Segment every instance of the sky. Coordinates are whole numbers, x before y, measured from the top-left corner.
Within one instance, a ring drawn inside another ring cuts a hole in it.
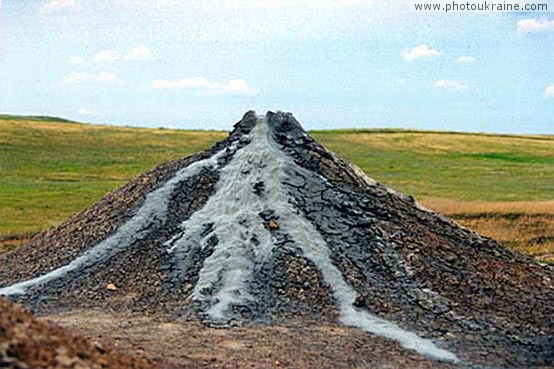
[[[552,12],[531,13],[465,12],[415,12],[402,0],[157,0],[0,0],[0,113],[57,116],[73,120],[105,124],[196,129],[228,129],[248,110],[254,109],[260,113],[270,110],[291,111],[309,129],[381,127],[510,133],[554,133],[554,0],[541,1],[551,6]]]

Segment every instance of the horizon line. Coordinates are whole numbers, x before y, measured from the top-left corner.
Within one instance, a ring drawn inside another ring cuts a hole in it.
[[[516,138],[550,138],[554,139],[554,133],[532,133],[510,132],[478,131],[467,131],[445,130],[418,128],[389,127],[383,126],[373,126],[369,125],[366,127],[349,127],[316,129],[308,129],[307,131],[313,133],[406,133],[419,133],[442,134],[480,135],[491,136],[502,136]],[[102,123],[86,121],[79,121],[56,116],[37,114],[18,114],[0,113],[0,120],[24,120],[48,122],[56,122],[74,124],[79,124],[109,127],[170,130],[179,131],[194,131],[217,132],[228,132],[230,130],[210,128],[184,128],[172,126],[147,126],[140,123],[131,124],[109,123]]]

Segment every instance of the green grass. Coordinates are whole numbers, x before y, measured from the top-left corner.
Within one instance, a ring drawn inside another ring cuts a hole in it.
[[[0,239],[15,235],[35,233],[58,223],[73,214],[91,205],[106,193],[116,188],[131,178],[165,161],[194,153],[207,147],[227,136],[222,132],[202,132],[98,126],[43,119],[32,119],[2,116],[0,120]]]
[[[329,132],[320,131],[311,133],[318,140],[329,148],[358,165],[373,178],[390,185],[398,190],[415,196],[420,199],[441,198],[469,201],[538,201],[554,199],[554,136],[520,136],[455,133],[384,130],[369,131],[336,130]]]
[[[187,131],[87,125],[46,117],[19,117],[0,115],[0,239],[15,235],[31,234],[56,224],[97,201],[102,195],[142,172],[164,161],[188,155],[208,147],[226,136],[226,132],[206,131]],[[372,177],[397,189],[421,199],[440,198],[469,201],[537,201],[554,199],[554,136],[520,136],[388,130],[336,130],[312,132],[314,137],[329,148],[357,164]]]

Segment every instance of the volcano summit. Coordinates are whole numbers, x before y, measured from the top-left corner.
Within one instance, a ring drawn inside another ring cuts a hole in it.
[[[467,367],[510,367],[554,365],[554,271],[420,206],[416,201],[368,178],[360,169],[340,159],[311,138],[290,113],[276,112],[260,116],[248,111],[226,139],[205,152],[164,164],[143,174],[59,226],[34,237],[28,244],[0,257],[0,295],[10,295],[43,314],[93,307],[116,311],[146,312],[178,320],[200,320],[206,324],[223,327],[245,324],[272,325],[305,319],[311,322],[336,322],[391,340],[427,358]]]

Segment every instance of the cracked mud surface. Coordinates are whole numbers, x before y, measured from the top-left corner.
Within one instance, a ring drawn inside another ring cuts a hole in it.
[[[205,152],[162,165],[142,175],[58,227],[34,237],[28,244],[0,257],[0,275],[0,286],[5,287],[58,269],[115,235],[130,222],[138,222],[138,230],[87,262],[46,283],[32,285],[16,298],[42,315],[48,315],[77,328],[76,322],[59,313],[75,311],[86,317],[88,309],[101,309],[118,330],[126,330],[111,317],[132,316],[131,323],[140,321],[136,314],[150,316],[147,326],[157,329],[157,318],[175,326],[176,332],[196,330],[207,342],[221,332],[248,345],[275,340],[283,354],[301,343],[303,334],[314,342],[326,342],[338,364],[332,367],[349,367],[347,355],[360,367],[402,367],[402,358],[418,357],[423,366],[428,360],[388,339],[337,325],[352,313],[381,318],[406,332],[412,332],[459,357],[461,367],[554,367],[554,269],[539,264],[418,205],[415,201],[372,180],[309,137],[290,114],[268,113],[265,119],[267,133],[258,133],[260,118],[250,112],[236,126],[228,138]],[[373,363],[345,338],[352,336],[379,352],[391,349],[391,357]],[[140,214],[150,203],[149,194],[167,187],[160,196],[167,205]],[[199,322],[238,326],[223,330],[202,327]],[[331,327],[347,334],[324,340]],[[325,352],[319,352],[322,367],[330,366]],[[98,327],[85,324],[82,331],[89,335]],[[200,218],[203,208],[218,210]],[[346,307],[344,294],[356,296]],[[198,168],[187,174],[186,169],[199,164]],[[436,361],[433,367],[452,365]],[[230,238],[240,241],[228,245]],[[321,252],[310,253],[317,246]],[[191,340],[194,347],[202,344]]]

